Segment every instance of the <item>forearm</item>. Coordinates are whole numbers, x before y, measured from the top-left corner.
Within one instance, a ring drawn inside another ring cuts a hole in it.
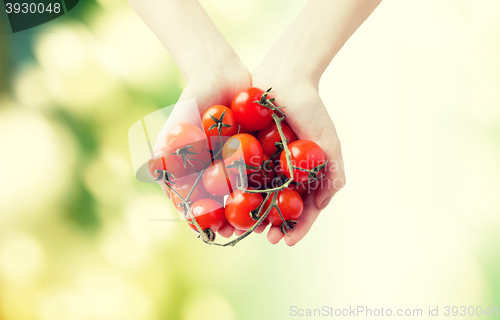
[[[132,7],[158,38],[169,52],[187,80],[200,74],[205,74],[207,69],[222,68],[232,63],[239,63],[239,59],[234,51],[217,29],[201,5],[197,0],[128,0]]]
[[[266,68],[285,68],[287,70],[273,70],[273,72],[297,75],[308,77],[317,83],[322,74],[336,54],[350,37],[374,10],[382,0],[310,0],[282,36],[270,50],[264,61]]]

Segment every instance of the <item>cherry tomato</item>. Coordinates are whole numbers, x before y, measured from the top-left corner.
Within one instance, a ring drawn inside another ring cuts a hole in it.
[[[162,170],[166,170],[177,178],[179,178],[189,174],[193,172],[192,168],[188,166],[184,167],[183,163],[181,158],[174,154],[171,154],[165,147],[155,153],[155,155],[149,160],[147,165],[148,169],[148,174],[154,179],[156,179],[154,173],[156,169]]]
[[[223,206],[218,202],[214,200],[210,199],[202,199],[193,203],[191,207],[192,212],[197,222],[203,231],[210,229],[214,232],[217,232],[226,222],[225,214]],[[192,229],[197,231],[196,225],[192,224],[188,224]],[[191,222],[193,221],[189,213],[186,218],[186,219]]]
[[[255,87],[250,87],[245,89],[244,89],[237,93],[232,101],[231,108],[234,114],[236,120],[239,125],[244,128],[251,131],[257,131],[266,127],[272,120],[272,110],[266,107],[260,105],[257,101],[259,101],[264,93],[264,91]]]
[[[264,153],[270,156],[270,157],[274,155],[277,149],[275,143],[281,143],[281,138],[276,124],[273,120],[273,122],[259,132],[258,139],[261,144],[263,148]],[[288,141],[290,143],[297,140],[297,136],[294,132],[286,123],[282,122],[281,125],[283,133],[285,137]],[[279,151],[283,150],[281,147]]]
[[[303,201],[300,195],[296,191],[288,189],[284,189],[278,193],[277,203],[281,213],[285,221],[295,221],[299,218],[302,213],[303,209]],[[270,223],[274,226],[281,226],[283,222],[276,208],[272,208],[266,219],[265,219],[267,223]],[[273,198],[269,198],[265,205],[263,210],[267,210]]]
[[[227,171],[222,160],[217,160],[214,164],[208,167],[203,174],[202,181],[203,185],[208,192],[213,195],[218,196],[222,196],[229,195],[236,187],[237,175]]]
[[[246,193],[237,188],[227,199],[226,202],[225,211],[225,215],[228,222],[235,228],[241,230],[247,230],[253,226],[256,222],[250,215],[250,211],[254,210],[260,205],[263,200],[262,196],[258,193]]]
[[[258,171],[262,163],[264,154],[262,148],[262,147],[256,138],[248,134],[237,134],[228,139],[222,150],[222,156],[227,167],[233,164],[237,161],[243,160],[246,165],[256,167],[256,169],[246,169],[247,174]],[[228,171],[238,175],[240,174],[237,168],[228,168]]]
[[[217,143],[219,143],[219,147],[221,147],[219,135],[219,128],[220,126],[221,136],[224,143],[231,135],[237,134],[238,130],[238,126],[234,118],[233,113],[231,109],[225,106],[221,105],[214,105],[205,111],[202,116],[202,122],[203,128],[208,139],[210,150],[214,150]],[[216,117],[216,120],[212,119]],[[225,115],[222,117],[223,113]]]
[[[319,145],[309,140],[297,140],[288,145],[291,155],[291,165],[308,170],[311,170],[322,164],[326,161],[324,152]],[[298,169],[293,169],[294,177],[294,181],[301,183],[309,180],[309,173]],[[281,152],[280,160],[283,173],[290,179],[290,173],[286,159],[285,151]],[[317,175],[321,175],[321,173]]]
[[[197,178],[198,174],[193,174],[174,181],[176,184],[172,184],[171,187],[176,191],[177,191],[182,198],[186,199],[195,182]],[[200,199],[212,197],[205,189],[201,181],[199,181],[190,196],[189,201],[193,202]],[[170,197],[178,211],[183,212],[183,208],[179,206],[182,202],[179,196],[172,190],[170,192]]]
[[[261,189],[266,189],[271,188],[271,183],[275,177],[274,168],[274,163],[270,159],[268,155],[264,153],[262,165],[260,170],[248,176],[248,184],[251,188],[256,190]]]
[[[200,171],[204,168],[205,164],[209,162],[213,162],[212,154],[210,150],[206,149],[203,149],[199,154],[195,155],[192,156],[189,160],[189,164],[186,164],[192,166],[196,171]]]
[[[166,146],[170,152],[175,153],[180,149],[184,149],[188,158],[192,158],[193,154],[198,154],[204,150],[206,143],[206,137],[204,133],[200,128],[193,124],[186,122],[180,122],[171,127],[166,137]]]

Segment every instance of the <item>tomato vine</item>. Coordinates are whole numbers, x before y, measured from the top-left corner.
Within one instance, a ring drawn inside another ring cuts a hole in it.
[[[189,223],[195,226],[203,241],[207,244],[226,247],[227,246],[234,246],[254,231],[266,218],[274,207],[283,221],[282,227],[282,232],[287,234],[295,229],[298,221],[286,221],[284,218],[278,205],[278,192],[287,188],[294,178],[294,170],[301,170],[309,173],[308,182],[312,182],[318,179],[318,174],[326,165],[328,161],[310,170],[298,167],[292,164],[290,151],[288,147],[288,142],[283,131],[281,123],[286,119],[286,115],[280,110],[285,107],[277,107],[274,103],[274,98],[270,99],[267,96],[272,92],[270,88],[262,94],[260,100],[256,101],[260,105],[268,108],[273,111],[272,116],[278,130],[281,140],[278,146],[284,150],[287,166],[289,169],[290,177],[279,186],[263,190],[256,190],[245,188],[243,185],[245,171],[249,166],[242,160],[233,162],[232,166],[238,169],[240,183],[235,186],[246,193],[257,193],[266,194],[260,205],[254,210],[249,213],[255,222],[255,224],[239,236],[232,240],[225,243],[219,243],[214,241],[215,236],[212,230],[208,229],[208,233],[202,230],[193,213],[191,208],[190,197],[197,184],[200,182],[203,174],[212,161],[211,160],[204,164],[186,198],[184,198],[169,184],[175,184],[175,177],[166,170],[155,169],[155,174],[157,181],[161,180],[164,184],[180,198],[185,216],[190,218]],[[221,133],[221,129],[229,126],[223,122],[224,113],[217,119],[213,119],[215,123],[213,127],[218,129],[221,146],[224,144]],[[217,153],[213,155],[213,159],[220,155],[222,148],[220,148]],[[266,207],[265,204],[271,198],[270,204]]]

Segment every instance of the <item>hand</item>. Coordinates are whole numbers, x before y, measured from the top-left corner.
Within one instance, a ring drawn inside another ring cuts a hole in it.
[[[324,151],[328,162],[326,169],[326,175],[322,180],[321,187],[307,195],[304,201],[304,210],[299,220],[295,230],[285,237],[286,244],[292,246],[302,239],[308,232],[321,211],[327,206],[332,198],[345,184],[345,176],[339,138],[338,137],[333,123],[318,93],[317,86],[305,77],[299,77],[289,76],[281,78],[274,76],[268,72],[269,68],[259,69],[254,72],[253,81],[253,86],[259,87],[265,90],[272,86],[277,105],[286,107],[281,110],[285,113],[287,122],[300,139],[307,139],[318,143]],[[267,236],[270,243],[277,244],[284,235],[278,227],[271,227]],[[255,232],[261,233],[265,228],[258,227]],[[259,70],[267,70],[262,72]]]
[[[242,89],[251,85],[251,76],[233,49],[219,32],[197,0],[153,0],[149,1],[135,0],[128,0],[139,15],[155,34],[168,50],[186,79],[187,85],[180,98],[158,136],[155,150],[162,148],[165,144],[167,133],[172,125],[180,121],[186,121],[197,125],[201,124],[201,114],[212,105],[221,104],[229,106],[236,93]],[[228,224],[218,231],[223,237],[229,237],[233,234],[234,228]],[[166,195],[169,196],[169,190],[162,186]]]
[[[212,69],[208,69],[193,76],[190,76],[187,85],[167,121],[158,136],[155,150],[160,149],[164,146],[166,140],[166,136],[171,126],[180,121],[187,121],[195,124],[200,125],[201,121],[201,116],[206,109],[213,105],[220,104],[230,106],[232,100],[236,93],[244,88],[251,86],[251,77],[250,72],[241,64],[240,59],[230,62],[229,56],[223,67]],[[219,234],[227,239],[232,236],[234,229],[231,225],[227,224],[219,230]],[[169,198],[169,191],[166,186],[161,185],[165,193]],[[193,103],[185,103],[191,99],[196,102],[197,110],[195,108]]]
[[[251,73],[241,64],[237,62],[230,66],[226,65],[223,69],[212,70],[208,70],[203,74],[199,74],[189,80],[186,87],[179,98],[179,102],[195,98],[200,115],[204,113],[206,109],[213,105],[220,104],[227,106],[231,105],[232,100],[236,93],[244,88],[251,86]]]
[[[323,0],[309,0],[297,17],[281,37],[269,51],[263,61],[253,73],[253,86],[265,89],[273,87],[277,104],[286,107],[283,111],[287,116],[287,121],[300,139],[312,140],[321,146],[329,162],[325,177],[321,180],[322,186],[305,197],[304,210],[298,222],[296,229],[285,238],[285,242],[291,247],[305,236],[320,213],[328,204],[332,197],[345,185],[345,177],[339,140],[333,123],[318,93],[318,87],[320,78],[332,59],[352,34],[379,4],[381,0],[341,0],[337,1]],[[283,236],[279,228],[272,226],[268,233],[268,240],[275,245]],[[254,230],[258,233],[263,231],[266,227],[260,227]]]
[[[304,211],[295,230],[284,240],[289,246],[294,245],[305,236],[322,209],[326,207],[335,193],[343,187],[345,179],[339,141],[334,126],[318,93],[318,84],[322,74],[332,59],[352,34],[371,13],[381,0],[346,0],[340,1],[318,0],[310,0],[285,33],[269,51],[263,62],[255,72],[252,81],[248,72],[243,66],[233,50],[218,31],[197,0],[173,0],[169,1],[155,0],[148,1],[128,0],[138,13],[158,37],[173,57],[187,81],[187,86],[178,102],[196,98],[197,109],[178,103],[161,132],[159,138],[160,144],[171,122],[177,119],[192,119],[213,104],[229,104],[232,97],[241,89],[250,85],[262,88],[274,87],[276,101],[279,106],[286,106],[287,121],[300,138],[312,140],[318,143],[324,150],[329,163],[322,186],[308,195],[304,203]],[[278,243],[283,235],[277,227],[271,227],[267,236],[271,243]],[[231,236],[234,229],[228,225],[218,232],[224,236]],[[262,233],[266,226],[260,226],[254,231]],[[183,32],[168,32],[174,28]],[[237,235],[242,233],[236,229]]]

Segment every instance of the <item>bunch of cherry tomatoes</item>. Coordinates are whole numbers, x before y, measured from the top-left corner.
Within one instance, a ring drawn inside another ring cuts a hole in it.
[[[230,107],[222,105],[215,105],[207,109],[201,117],[201,127],[187,122],[180,122],[171,127],[167,134],[165,147],[155,152],[148,162],[148,173],[158,182],[180,212],[184,214],[191,228],[198,232],[205,242],[214,244],[215,234],[228,223],[235,228],[246,231],[237,238],[223,245],[233,245],[248,235],[260,224],[279,226],[285,234],[294,229],[303,210],[303,197],[316,187],[322,176],[327,162],[323,150],[313,141],[300,139],[285,121],[285,115],[269,96],[270,90],[264,91],[255,87],[249,87],[236,94]]]

